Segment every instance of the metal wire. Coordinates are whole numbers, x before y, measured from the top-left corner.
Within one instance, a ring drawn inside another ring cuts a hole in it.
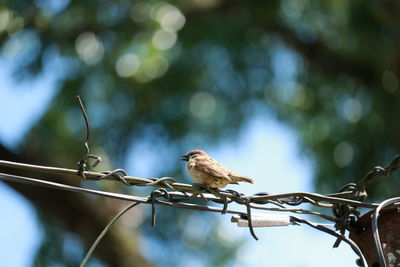
[[[106,226],[96,239],[88,251],[86,255],[82,261],[80,265],[80,267],[84,267],[87,263],[89,259],[93,253],[95,249],[99,243],[105,235],[109,230],[114,223],[115,222],[123,215],[131,209],[141,203],[137,203],[139,202],[131,204],[129,206],[125,208],[116,215]]]
[[[367,262],[362,252],[355,242],[350,239],[347,238],[343,235],[339,234],[335,231],[328,228],[320,224],[311,222],[294,216],[291,216],[291,222],[296,223],[303,223],[308,225],[316,229],[324,232],[336,237],[337,238],[345,242],[350,245],[350,246],[353,250],[360,258],[360,259],[362,266],[367,267]]]
[[[90,125],[89,118],[79,95],[77,95],[76,98],[77,100],[83,116],[84,118],[86,129],[86,138],[84,142],[84,146],[86,151],[86,155],[81,158],[77,163],[78,167],[78,171],[80,175],[83,179],[86,179],[84,172],[86,169],[88,160],[90,159],[94,159],[95,161],[91,164],[92,168],[94,168],[102,161],[101,157],[98,156],[93,154],[90,154],[89,142],[90,134]]]
[[[400,197],[396,197],[394,198],[388,199],[382,202],[375,210],[373,214],[371,224],[372,232],[374,239],[376,250],[377,253],[380,266],[385,267],[387,266],[382,246],[380,239],[378,227],[378,220],[380,211],[385,207],[395,204],[400,202]]]
[[[8,174],[0,173],[0,180],[22,183],[32,185],[41,186],[67,191],[84,193],[117,199],[148,204],[152,203],[151,197],[141,197],[124,194],[95,190],[72,186],[54,182],[46,181],[38,179],[27,177]],[[216,207],[196,204],[180,202],[159,200],[158,199],[153,202],[157,205],[169,206],[179,208],[221,213],[223,209]],[[226,209],[226,213],[235,214],[244,216],[247,214],[241,211]],[[188,195],[180,192],[170,192],[169,194],[180,197],[184,197]],[[203,198],[198,197],[199,199]]]
[[[372,170],[365,175],[364,178],[359,181],[356,186],[356,191],[363,192],[366,190],[367,186],[373,182],[378,178],[382,176],[388,176],[394,171],[400,168],[400,154],[397,154],[391,161],[387,166],[383,167],[377,166],[372,169],[374,170]]]
[[[346,241],[360,257],[365,267],[365,259],[357,246],[345,237],[345,230],[352,230],[352,221],[359,216],[358,208],[363,208],[375,210],[372,222],[373,234],[381,266],[386,266],[382,248],[380,244],[378,228],[378,221],[379,211],[389,205],[400,206],[400,198],[389,199],[380,204],[364,202],[367,195],[365,191],[366,187],[379,176],[388,176],[392,172],[400,168],[400,155],[398,155],[385,167],[376,167],[365,176],[359,183],[345,185],[340,192],[326,195],[304,192],[295,192],[279,194],[268,194],[263,192],[248,196],[232,190],[221,190],[206,188],[202,185],[178,183],[173,177],[145,178],[129,176],[124,169],[118,169],[101,173],[88,171],[81,168],[77,170],[64,168],[43,166],[0,160],[0,167],[3,167],[56,174],[64,174],[85,179],[98,181],[103,180],[117,181],[130,186],[147,186],[156,188],[148,197],[141,197],[88,189],[26,177],[4,173],[0,173],[0,179],[10,181],[50,187],[63,190],[86,193],[126,200],[136,203],[152,204],[152,225],[156,223],[156,205],[161,205],[173,207],[214,212],[236,214],[248,220],[249,231],[254,238],[258,240],[252,225],[252,209],[289,212],[316,216],[334,223],[336,231],[332,230],[321,225],[310,222],[304,219],[292,216],[294,222],[307,224],[317,229],[333,235],[338,238],[335,245],[339,245],[340,241]],[[288,206],[298,206],[305,204],[332,210],[333,216],[307,209],[287,207]],[[187,202],[194,199],[210,201],[224,206],[221,208],[213,206],[189,203]],[[245,206],[246,211],[228,209],[228,205],[233,202]]]
[[[87,180],[105,180],[118,181],[131,186],[149,186],[168,189],[176,191],[198,194],[202,194],[206,191],[215,196],[220,200],[222,196],[235,201],[241,202],[243,196],[238,193],[231,190],[212,190],[192,184],[177,183],[174,178],[170,177],[152,178],[143,178],[124,175],[126,172],[122,169],[119,169],[102,173],[85,171],[83,173]],[[375,203],[366,203],[359,201],[344,198],[321,195],[321,194],[302,192],[292,192],[290,193],[262,195],[255,194],[251,196],[247,196],[249,203],[259,204],[274,201],[277,203],[291,205],[299,205],[305,203],[309,203],[318,206],[331,208],[333,204],[339,204],[371,209],[374,209],[379,205]],[[63,168],[36,165],[0,160],[0,166],[17,169],[21,169],[33,171],[44,172],[55,174],[65,174],[77,177],[81,177],[78,170]],[[116,173],[117,171],[122,174]],[[349,194],[352,192],[346,192]]]

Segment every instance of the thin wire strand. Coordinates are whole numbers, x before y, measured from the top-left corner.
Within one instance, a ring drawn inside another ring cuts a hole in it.
[[[295,216],[289,216],[291,217],[291,221],[295,223],[303,223],[308,225],[318,230],[322,231],[331,235],[334,236],[350,245],[350,246],[356,254],[360,257],[361,263],[363,267],[368,267],[367,262],[361,250],[357,245],[355,242],[348,238],[347,238],[343,235],[339,234],[335,231],[328,228],[320,224],[311,222]]]
[[[86,127],[86,136],[85,145],[87,149],[87,154],[89,154],[89,149],[87,144],[90,137],[90,125],[88,116],[86,112],[83,104],[79,95],[77,95],[76,98],[77,100],[82,113],[83,114]]]
[[[85,173],[84,172],[86,169],[88,160],[90,159],[94,159],[95,160],[91,166],[94,168],[102,161],[101,157],[100,157],[96,155],[90,154],[89,142],[90,134],[90,125],[89,118],[83,104],[79,95],[77,95],[76,98],[77,100],[83,116],[84,118],[86,129],[86,138],[84,142],[84,146],[86,150],[86,155],[81,158],[78,163],[77,163],[79,167],[78,170],[79,175],[84,179],[86,179]]]
[[[136,206],[140,204],[139,202],[131,204],[118,213],[106,226],[96,239],[88,251],[86,255],[82,261],[80,265],[80,267],[84,267],[87,263],[94,251],[97,246],[102,239],[109,230],[114,223],[115,222],[123,215],[131,209]]]

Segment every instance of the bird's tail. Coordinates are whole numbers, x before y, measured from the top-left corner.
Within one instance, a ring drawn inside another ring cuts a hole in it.
[[[254,183],[254,180],[252,178],[245,176],[240,175],[235,173],[230,173],[229,176],[232,180],[232,183],[243,182]]]

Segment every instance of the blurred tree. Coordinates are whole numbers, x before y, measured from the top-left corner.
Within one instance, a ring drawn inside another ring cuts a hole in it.
[[[181,1],[119,1],[19,0],[0,3],[0,43],[2,47],[2,57],[8,59],[18,79],[26,79],[50,69],[59,81],[57,92],[46,113],[31,130],[17,151],[12,153],[2,145],[0,158],[72,167],[83,152],[84,124],[74,98],[77,93],[84,99],[92,122],[92,149],[116,166],[125,166],[128,152],[137,158],[146,153],[152,160],[167,159],[162,169],[154,169],[154,176],[166,174],[182,178],[182,166],[175,163],[180,154],[190,148],[235,136],[243,122],[256,114],[269,113],[292,125],[303,141],[304,149],[315,161],[316,189],[322,193],[338,190],[342,184],[358,180],[375,164],[387,162],[400,148],[398,119],[400,94],[398,76],[400,72],[399,36],[400,22],[397,17],[400,10],[400,2],[392,0],[379,1],[240,1],[205,0]],[[62,253],[62,244],[69,236],[57,230],[61,228],[76,234],[86,247],[110,218],[121,207],[120,203],[43,189],[9,184],[35,204],[45,222],[46,238],[37,260],[38,266],[53,262],[76,265],[71,257]],[[159,216],[181,217],[179,226],[169,227],[168,233],[158,228],[146,232],[152,247],[168,245],[169,251],[145,259],[137,247],[135,230],[122,224],[100,246],[96,256],[109,266],[146,266],[148,260],[174,266],[183,259],[169,256],[183,249],[190,253],[201,247],[205,252],[204,264],[227,264],[236,244],[225,244],[209,229],[209,239],[187,240],[181,232],[194,215],[199,222],[203,215],[167,210]],[[377,185],[369,191],[375,197],[388,197],[399,193],[399,182],[392,180],[393,186]],[[114,185],[104,184],[109,189],[117,190]]]

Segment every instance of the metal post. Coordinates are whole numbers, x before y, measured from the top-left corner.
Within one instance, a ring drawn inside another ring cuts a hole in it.
[[[400,208],[393,208],[391,209],[383,209],[380,214],[378,221],[379,234],[383,250],[386,263],[388,267],[400,266]],[[358,232],[356,231],[350,232],[349,238],[353,240],[358,245],[366,259],[369,267],[384,267],[379,265],[377,250],[374,241],[371,225],[373,211],[371,211],[361,217],[357,223],[357,226],[364,230]]]

